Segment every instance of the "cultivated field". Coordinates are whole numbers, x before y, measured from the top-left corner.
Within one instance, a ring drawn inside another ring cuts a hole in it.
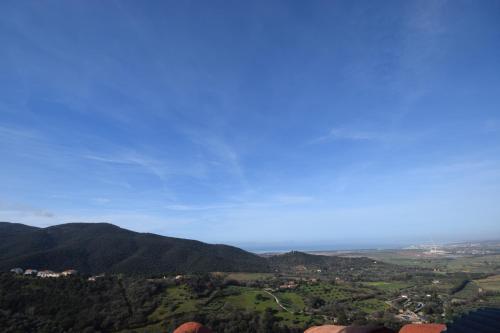
[[[476,280],[476,284],[484,290],[493,291],[500,291],[500,275],[495,275],[484,279]]]

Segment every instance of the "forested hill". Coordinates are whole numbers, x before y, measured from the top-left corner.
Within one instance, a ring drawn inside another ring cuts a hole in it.
[[[378,272],[382,273],[389,269],[398,272],[398,268],[366,258],[346,258],[334,256],[313,255],[295,251],[265,258],[232,246],[207,244],[199,241],[168,237],[147,233],[133,232],[108,223],[69,223],[43,228],[39,228],[16,223],[0,222],[0,271],[10,270],[15,267],[53,270],[60,271],[67,269],[75,269],[83,273],[99,273],[103,272],[150,275],[172,272],[185,273],[222,271],[223,272],[287,272],[291,273],[310,272],[335,272],[342,276],[361,277],[367,275],[377,276]]]
[[[376,261],[372,259],[364,257],[350,257],[330,256],[310,254],[296,251],[286,253],[268,257],[268,261],[271,268],[275,271],[286,273],[317,272],[328,273],[333,273],[340,277],[355,280],[374,281],[383,277],[389,272],[397,274],[401,274],[401,279],[407,273],[412,271],[412,269],[386,263]]]
[[[0,270],[4,271],[16,267],[54,270],[58,271],[71,268],[86,273],[115,272],[133,274],[155,274],[170,272],[242,271],[251,272],[265,272],[270,270],[266,259],[232,246],[207,244],[199,241],[175,238],[146,233],[138,233],[105,223],[71,223],[42,228],[38,228],[17,223],[0,222]]]

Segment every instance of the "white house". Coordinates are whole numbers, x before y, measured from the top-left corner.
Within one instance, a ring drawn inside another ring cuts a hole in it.
[[[37,275],[38,271],[35,269],[26,269],[24,273],[24,275]]]
[[[44,270],[39,272],[38,272],[37,276],[43,278],[56,278],[60,276],[60,273],[58,273],[48,270]]]
[[[19,268],[14,268],[9,271],[16,274],[23,274],[24,270],[23,272],[23,269]]]
[[[62,276],[69,276],[76,275],[77,273],[77,271],[73,269],[68,269],[70,270],[66,270],[61,273]]]

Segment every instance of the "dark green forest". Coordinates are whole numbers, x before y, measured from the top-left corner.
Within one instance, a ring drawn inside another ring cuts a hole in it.
[[[169,286],[175,285],[172,279],[163,280],[159,279],[128,278],[115,276],[99,278],[93,283],[81,277],[73,277],[53,279],[43,279],[15,275],[3,272],[0,276],[0,327],[3,332],[37,332],[46,333],[69,332],[112,332],[121,331],[134,332],[134,327],[140,328],[148,322],[148,317],[160,304],[161,296]],[[289,328],[280,324],[278,319],[274,316],[275,310],[268,309],[262,313],[247,311],[228,311],[181,315],[159,324],[163,331],[169,331],[182,322],[196,320],[203,322],[218,332],[302,332],[297,328]],[[220,287],[212,279],[201,276],[190,280],[187,284],[194,294],[200,293],[200,297]]]
[[[0,271],[7,271],[14,267],[57,270],[75,269],[82,273],[96,274],[101,272],[133,274],[146,276],[168,272],[198,272],[221,271],[267,272],[269,268],[267,261],[263,258],[233,246],[208,244],[198,241],[175,238],[146,233],[138,233],[105,223],[70,223],[44,228],[38,228],[14,223],[0,222]]]

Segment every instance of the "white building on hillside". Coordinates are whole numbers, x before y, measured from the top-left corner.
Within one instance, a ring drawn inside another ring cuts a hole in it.
[[[9,271],[16,274],[23,274],[24,270],[23,272],[23,269],[19,268],[14,268]]]
[[[60,273],[58,273],[48,270],[44,270],[39,272],[38,272],[37,276],[43,278],[56,278],[60,277]]]
[[[68,276],[77,275],[77,271],[73,269],[68,269],[70,270],[66,270],[61,273],[62,276]]]

